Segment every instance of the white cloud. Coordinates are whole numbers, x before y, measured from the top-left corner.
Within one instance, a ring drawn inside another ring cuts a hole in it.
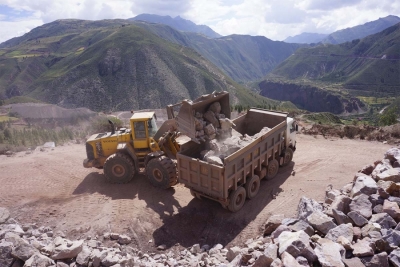
[[[337,30],[362,24],[389,15],[395,15],[400,16],[400,1],[386,0],[371,0],[367,1],[355,0],[339,0],[335,1],[315,0],[195,0],[117,0],[110,1],[102,0],[0,0],[0,42],[25,33],[35,27],[59,19],[74,18],[95,20],[120,18],[125,19],[144,13],[175,16],[179,15],[196,23],[207,25],[222,35],[238,34],[262,35],[274,40],[284,40],[287,36],[291,36],[305,32],[330,33]],[[15,10],[14,14],[2,14],[10,9]]]

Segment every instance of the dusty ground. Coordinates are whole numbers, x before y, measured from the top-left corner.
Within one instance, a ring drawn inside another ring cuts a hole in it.
[[[134,239],[134,244],[144,250],[154,250],[156,245],[165,244],[169,248],[179,244],[186,247],[196,243],[212,245],[216,243],[231,245],[242,242],[259,234],[267,218],[273,213],[283,213],[287,216],[294,215],[300,196],[307,196],[323,202],[325,187],[329,184],[339,188],[351,181],[355,172],[363,166],[383,157],[383,153],[391,146],[382,143],[352,140],[330,139],[305,135],[298,135],[298,147],[291,165],[281,169],[275,180],[262,182],[260,192],[256,198],[247,202],[241,211],[233,214],[221,208],[219,204],[209,200],[194,199],[186,188],[180,185],[168,190],[160,190],[153,187],[146,180],[144,176],[139,176],[128,185],[111,185],[106,183],[101,171],[82,168],[82,161],[85,156],[84,145],[70,144],[43,152],[36,151],[31,154],[19,153],[12,157],[0,156],[0,205],[10,208],[13,217],[23,223],[36,223],[40,225],[49,225],[63,231],[71,238],[100,235],[105,231],[114,231],[128,234]],[[272,198],[272,194],[277,194],[276,199]],[[290,175],[295,169],[295,176]]]

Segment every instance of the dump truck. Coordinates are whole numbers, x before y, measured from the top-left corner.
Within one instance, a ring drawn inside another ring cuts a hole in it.
[[[225,208],[233,212],[240,210],[244,204],[246,199],[252,199],[258,194],[260,186],[261,179],[271,179],[275,177],[280,166],[287,166],[292,160],[294,151],[296,150],[296,136],[297,126],[293,118],[288,117],[288,114],[279,112],[252,108],[245,114],[233,120],[234,126],[233,128],[242,135],[247,135],[252,136],[261,133],[248,144],[228,155],[224,157],[222,166],[218,164],[214,164],[201,160],[201,152],[205,150],[205,143],[198,144],[192,141],[184,145],[177,154],[178,182],[183,184],[190,189],[191,194],[198,198],[205,197],[219,202]],[[270,129],[264,133],[261,132],[266,127]]]
[[[144,174],[154,186],[161,188],[168,188],[180,182],[189,188],[192,195],[198,198],[205,197],[220,202],[223,207],[233,212],[240,211],[247,197],[249,199],[256,197],[260,187],[260,180],[264,178],[271,179],[277,174],[279,167],[287,165],[291,162],[296,146],[296,136],[297,126],[293,118],[288,117],[287,113],[251,108],[247,113],[232,120],[228,92],[215,92],[193,100],[185,100],[180,103],[167,106],[168,120],[158,129],[155,122],[156,118],[154,112],[135,112],[130,119],[130,129],[122,128],[116,131],[113,126],[111,132],[95,134],[86,141],[86,149],[87,157],[82,164],[87,168],[93,167],[103,169],[106,180],[112,183],[125,183],[131,181],[138,172]],[[217,144],[223,136],[227,141],[233,132],[236,139],[249,138],[247,142],[240,147],[232,147],[225,151],[224,155],[217,155],[218,163],[206,161],[203,151],[210,151],[210,143]],[[201,127],[212,128],[207,120],[199,119],[198,115],[210,113],[210,109],[215,106],[219,107],[215,114],[221,123],[215,126],[214,133],[205,134]],[[221,130],[222,121],[229,121],[232,125],[231,129],[225,132]]]

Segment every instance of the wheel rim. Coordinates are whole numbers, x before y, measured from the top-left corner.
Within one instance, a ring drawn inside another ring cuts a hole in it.
[[[251,185],[250,189],[253,194],[257,189],[257,183],[255,180]]]
[[[163,181],[163,177],[162,172],[158,169],[154,169],[153,171],[153,175],[154,179],[158,182],[162,182]]]
[[[286,152],[285,155],[285,163],[289,163],[290,161],[290,157],[291,157],[290,153]]]
[[[126,170],[125,170],[124,166],[120,165],[121,164],[117,164],[113,166],[112,171],[113,175],[117,177],[121,177],[125,175]]]
[[[243,194],[239,194],[236,199],[235,203],[236,205],[240,205],[243,199]]]
[[[271,164],[269,167],[269,173],[268,171],[269,175],[273,175],[275,173],[276,169],[276,168],[275,164]]]

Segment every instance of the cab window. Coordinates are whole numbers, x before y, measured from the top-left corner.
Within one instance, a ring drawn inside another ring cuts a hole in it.
[[[153,136],[157,133],[158,129],[158,126],[157,128],[155,117],[153,116],[148,122],[148,128],[149,136],[151,137],[155,137]]]
[[[294,121],[291,125],[290,132],[291,133],[295,132],[296,130],[296,124]]]
[[[146,138],[145,123],[146,122],[140,121],[136,122],[134,122],[135,139],[136,138]]]

